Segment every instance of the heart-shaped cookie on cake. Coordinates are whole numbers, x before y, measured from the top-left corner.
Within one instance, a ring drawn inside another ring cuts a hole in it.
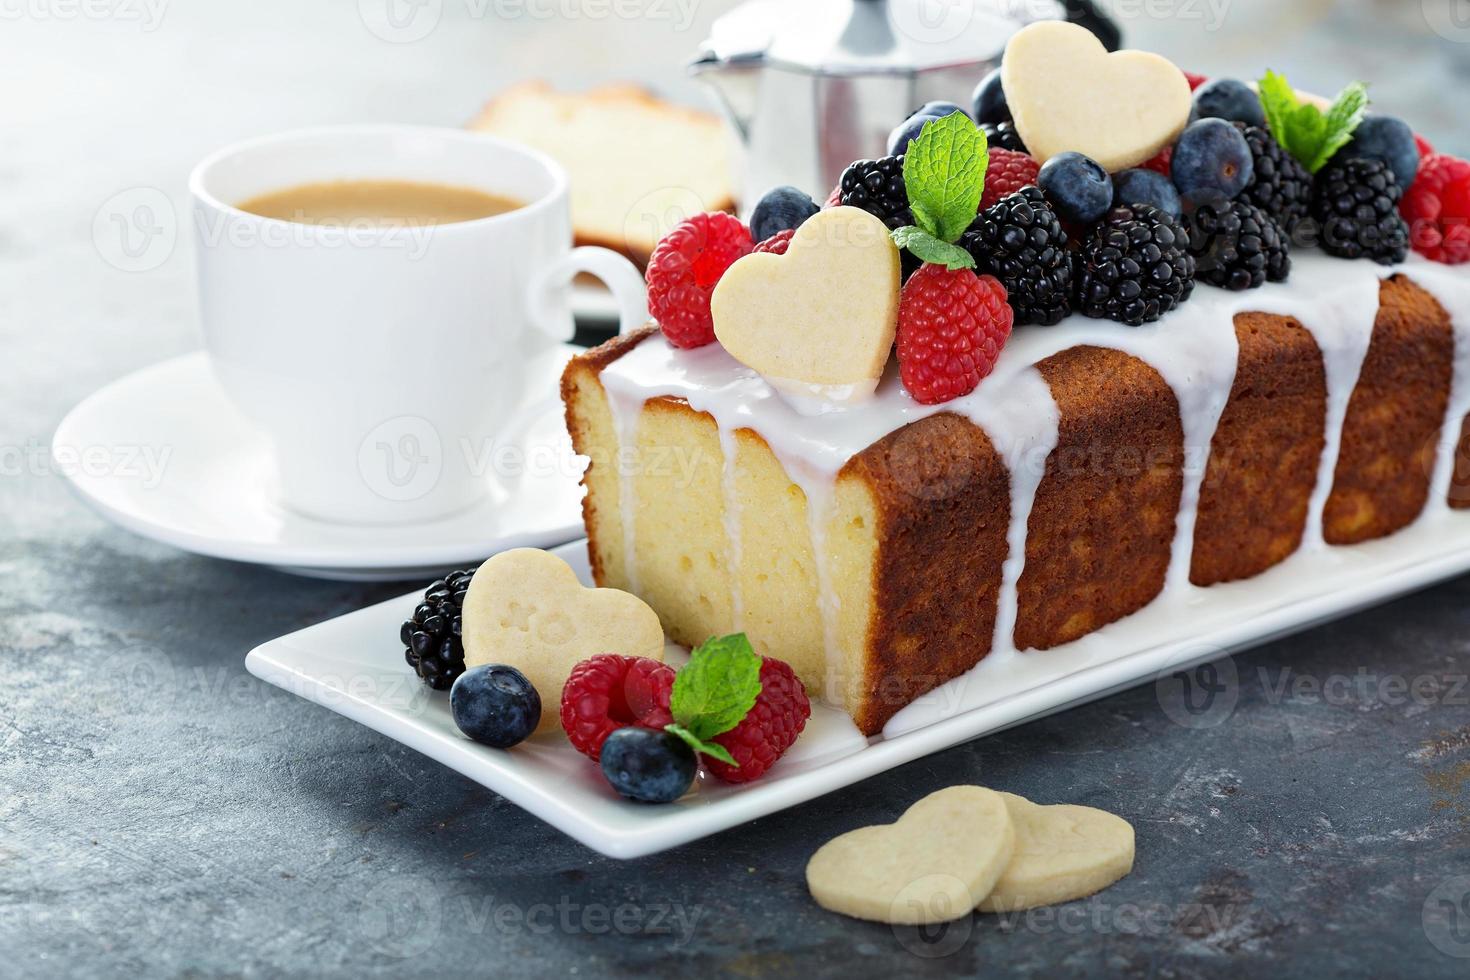
[[[1039,805],[1017,795],[1001,792],[1017,836],[1012,859],[988,895],[979,902],[979,911],[1010,912],[1066,902],[1090,895],[1116,882],[1131,871],[1134,858],[1134,831],[1129,823],[1116,815],[1090,807],[1064,804]]]
[[[979,900],[988,894],[1012,858],[1015,833],[1005,801],[1000,793],[977,786],[955,786],[930,794],[910,807],[896,823],[857,829],[831,840],[816,852],[807,865],[807,882],[814,899],[823,907],[859,918],[896,924],[925,925],[968,916]]]
[[[1086,155],[1112,173],[1144,163],[1176,139],[1187,123],[1192,103],[1189,84],[1179,68],[1158,54],[1132,50],[1109,53],[1093,33],[1080,26],[1058,20],[1030,24],[1011,38],[1004,52],[1001,72],[1002,86],[1017,130],[1030,154],[1040,163],[1062,152],[1073,151]]]
[[[784,254],[753,253],[740,258],[726,270],[712,294],[711,309],[716,337],[730,354],[759,373],[780,392],[838,402],[859,400],[873,392],[886,364],[895,337],[899,282],[899,252],[882,221],[857,207],[841,206],[820,211],[799,225]]]
[[[648,605],[634,595],[614,589],[584,587],[568,564],[546,551],[526,548],[502,552],[486,561],[473,576],[462,607],[462,636],[467,668],[490,663],[514,666],[535,686],[544,703],[556,705],[573,666],[597,654],[614,653],[663,661],[664,636],[658,617]],[[543,711],[538,732],[560,727],[557,710]]]

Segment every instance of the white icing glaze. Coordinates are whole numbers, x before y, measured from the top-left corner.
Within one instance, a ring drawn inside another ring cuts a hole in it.
[[[1214,432],[1233,385],[1238,356],[1233,316],[1252,311],[1293,317],[1312,334],[1322,353],[1327,390],[1325,443],[1300,553],[1323,550],[1321,519],[1339,453],[1341,429],[1377,318],[1379,279],[1402,271],[1436,298],[1451,315],[1455,333],[1454,381],[1426,515],[1444,511],[1460,420],[1470,411],[1470,273],[1413,257],[1401,267],[1385,267],[1298,250],[1289,282],[1238,293],[1197,285],[1192,299],[1154,324],[1136,327],[1073,315],[1054,327],[1023,327],[1013,334],[991,375],[971,394],[937,406],[918,405],[901,387],[893,361],[871,399],[828,414],[803,415],[752,370],[738,363],[716,344],[685,352],[654,336],[605,368],[602,375],[621,439],[631,431],[647,397],[676,396],[713,417],[723,433],[747,426],[760,433],[806,498],[817,569],[829,678],[842,662],[836,639],[837,603],[825,565],[825,534],[835,476],[848,459],[899,427],[944,410],[962,415],[984,430],[1011,471],[1011,517],[993,650],[974,670],[905,709],[888,724],[886,734],[922,726],[970,705],[959,695],[982,669],[991,678],[1032,658],[1018,656],[1011,639],[1016,615],[1016,586],[1024,566],[1027,522],[1048,455],[1057,443],[1058,412],[1036,363],[1079,344],[1115,348],[1152,365],[1176,395],[1184,437],[1185,472],[1167,585],[1150,606],[1150,618],[1191,615],[1205,591],[1188,583],[1200,488]],[[632,557],[630,481],[623,479],[625,548]],[[734,540],[739,531],[727,512],[727,526]],[[1066,647],[1087,647],[1087,636]]]

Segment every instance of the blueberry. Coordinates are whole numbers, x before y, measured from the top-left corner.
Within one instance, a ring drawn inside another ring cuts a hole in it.
[[[1039,170],[1037,184],[1060,217],[1065,220],[1080,224],[1089,224],[1099,219],[1111,207],[1113,196],[1112,181],[1107,172],[1094,160],[1074,151],[1067,151],[1048,159]]]
[[[696,762],[694,751],[682,739],[663,731],[629,725],[616,730],[606,738],[600,753],[600,766],[610,785],[621,794],[632,799],[652,803],[667,803],[678,799],[688,790],[695,776]]]
[[[1183,197],[1221,196],[1231,200],[1248,184],[1253,174],[1253,158],[1247,141],[1239,128],[1223,118],[1205,118],[1190,124],[1180,137],[1174,149],[1171,166],[1173,183]]]
[[[755,206],[750,219],[750,229],[753,240],[757,242],[763,241],[780,231],[795,228],[821,209],[808,194],[792,186],[780,186],[767,192]]]
[[[1365,117],[1354,132],[1352,139],[1336,156],[1342,159],[1365,158],[1380,160],[1387,163],[1401,189],[1407,189],[1412,183],[1419,165],[1419,154],[1412,130],[1405,122],[1395,117],[1374,114]]]
[[[522,741],[534,731],[540,719],[542,710],[541,698],[535,688],[520,671],[510,666],[490,664],[470,668],[455,681],[450,691],[450,703],[455,723],[464,734],[477,742],[497,748],[508,748]]]
[[[1001,82],[1001,69],[997,67],[983,77],[974,89],[971,99],[972,117],[977,124],[1002,122],[1010,118],[1007,100]]]
[[[940,118],[958,112],[964,114],[965,110],[956,103],[945,101],[929,101],[913,112],[913,116],[922,115]]]
[[[891,157],[906,153],[909,143],[918,138],[923,126],[927,123],[933,121],[938,117],[916,113],[905,120],[890,132],[887,143],[887,155]]]
[[[1178,219],[1183,214],[1180,196],[1169,178],[1151,169],[1138,168],[1123,171],[1113,176],[1114,206],[1144,204],[1155,207]]]
[[[1265,113],[1258,94],[1247,84],[1236,79],[1218,78],[1204,83],[1194,93],[1191,121],[1203,118],[1217,118],[1244,123],[1264,128],[1266,124]]]

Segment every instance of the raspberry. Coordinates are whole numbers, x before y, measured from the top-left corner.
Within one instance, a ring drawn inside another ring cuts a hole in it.
[[[1155,171],[1167,177],[1171,175],[1173,144],[1165,146],[1161,151],[1152,158],[1140,165],[1141,167]]]
[[[614,730],[631,725],[659,729],[673,721],[669,706],[675,672],[671,667],[648,658],[603,654],[582,661],[573,668],[562,691],[559,717],[568,737],[577,750],[597,762],[604,742]]]
[[[970,269],[951,270],[939,265],[924,264],[901,289],[897,330],[897,350],[902,382],[913,397],[922,404],[938,404],[971,392],[991,371],[1012,329],[1013,312],[1007,301],[1006,289],[991,275],[978,276]]]
[[[840,182],[832,191],[823,205],[823,209],[839,206],[842,202],[842,188]]]
[[[1037,162],[1027,154],[997,147],[990,150],[982,197],[979,206],[982,211],[996,204],[1003,198],[1026,186],[1035,184],[1039,168]]]
[[[1409,226],[1410,243],[1413,249],[1431,260],[1449,264],[1459,264],[1470,260],[1470,163],[1448,155],[1432,153],[1422,160],[1416,179],[1400,202],[1400,213]]]
[[[1184,74],[1190,86],[1191,91],[1196,90],[1208,80],[1207,76],[1197,74],[1185,71]]]
[[[1414,133],[1414,138],[1421,160],[1437,152],[1427,139],[1418,133]]]
[[[796,229],[784,229],[755,245],[752,251],[781,255],[785,254]]]
[[[734,767],[708,756],[703,759],[707,769],[719,779],[733,783],[749,782],[762,776],[795,741],[802,731],[811,713],[809,700],[801,682],[786,662],[764,657],[760,671],[761,691],[753,707],[740,724],[711,740],[727,749],[739,765]]]
[[[715,341],[709,297],[722,274],[736,260],[752,250],[749,230],[735,216],[720,212],[696,214],[682,222],[659,241],[650,258],[646,274],[649,310],[670,342],[680,348],[694,348]]]

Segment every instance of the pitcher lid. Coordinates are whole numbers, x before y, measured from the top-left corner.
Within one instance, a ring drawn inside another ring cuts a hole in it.
[[[848,0],[751,0],[716,20],[700,54],[702,63],[768,65],[821,74],[862,74],[905,73],[991,61],[999,57],[1009,36],[1029,22],[1065,18],[1065,8],[1056,0]]]

